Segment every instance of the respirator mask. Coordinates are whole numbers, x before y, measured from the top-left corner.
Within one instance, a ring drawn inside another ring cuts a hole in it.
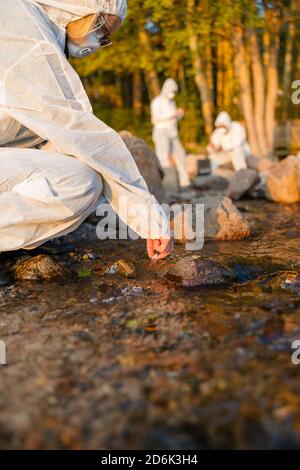
[[[111,46],[112,42],[109,36],[111,33],[106,23],[104,15],[99,14],[98,18],[94,27],[85,38],[80,45],[76,44],[69,40],[68,39],[67,45],[68,53],[73,57],[77,58],[81,58],[86,57],[96,52],[100,48]]]
[[[176,95],[176,93],[174,92],[170,92],[170,94],[169,92],[167,96],[168,100],[170,100],[171,101],[172,99],[173,101]]]

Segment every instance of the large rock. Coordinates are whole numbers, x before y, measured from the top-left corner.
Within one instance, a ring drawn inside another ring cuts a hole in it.
[[[217,191],[223,191],[227,189],[229,184],[229,180],[223,177],[218,175],[214,175],[210,174],[210,175],[203,176],[199,176],[193,180],[193,182],[194,186],[198,189],[208,191],[206,190]]]
[[[148,186],[150,192],[161,202],[164,197],[164,190],[162,185],[163,173],[158,159],[154,151],[147,145],[145,141],[132,135],[129,131],[121,131],[120,134],[127,147],[131,153],[138,167]]]
[[[204,204],[204,238],[207,240],[235,240],[247,238],[251,234],[250,226],[243,216],[228,197],[218,196],[204,196],[206,197],[197,198],[196,204]],[[171,226],[175,233],[175,239],[182,241],[192,241],[196,238],[191,235],[194,233],[194,227],[189,226],[192,217],[183,218],[182,212],[178,211],[175,215],[171,223]],[[192,210],[192,205],[185,210]]]
[[[272,167],[274,166],[275,162],[269,158],[258,158],[254,156],[250,155],[252,156],[247,157],[247,165],[249,169],[251,169],[255,170],[259,173],[264,173],[271,170]]]
[[[231,180],[229,187],[226,193],[228,197],[234,200],[238,200],[240,199],[259,182],[259,177],[256,170],[250,169],[243,169],[238,171],[235,175]]]
[[[234,240],[246,238],[250,235],[251,231],[248,223],[243,216],[228,197],[217,196],[215,197],[204,197],[199,199],[198,202],[204,204],[205,216],[205,239],[224,240]]]
[[[294,203],[300,201],[300,156],[294,157],[295,156],[290,156],[276,164],[269,174],[266,183],[266,194],[267,198],[273,201],[284,203]]]
[[[219,286],[227,284],[235,279],[234,273],[217,262],[209,259],[202,259],[201,257],[193,256],[188,256],[177,262],[167,273],[167,278],[172,281],[179,283],[184,287],[209,286]]]

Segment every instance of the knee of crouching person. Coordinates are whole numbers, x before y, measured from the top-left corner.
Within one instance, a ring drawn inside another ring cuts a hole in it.
[[[72,182],[72,191],[74,191],[74,197],[76,201],[76,213],[78,209],[86,211],[93,211],[96,207],[97,203],[100,199],[101,195],[103,191],[103,181],[101,175],[88,167],[84,167],[76,176]]]
[[[88,184],[91,201],[98,201],[103,191],[103,181],[101,175],[97,173],[90,169],[88,177],[89,181],[89,184]]]

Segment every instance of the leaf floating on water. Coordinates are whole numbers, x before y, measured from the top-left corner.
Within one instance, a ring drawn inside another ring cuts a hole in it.
[[[134,319],[130,319],[132,320],[128,320],[126,323],[127,328],[131,329],[135,329],[138,328],[139,324],[138,320]]]
[[[87,269],[85,270],[83,269],[78,272],[78,278],[83,278],[91,276],[93,274],[93,270],[91,269]]]
[[[148,326],[144,328],[144,331],[148,333],[153,333],[158,331],[158,328],[154,325],[148,325]]]

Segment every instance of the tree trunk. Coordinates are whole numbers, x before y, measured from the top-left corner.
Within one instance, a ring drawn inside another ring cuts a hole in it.
[[[279,20],[275,19],[274,22],[273,33],[271,37],[271,40],[269,56],[269,64],[267,70],[267,92],[265,108],[265,121],[266,135],[268,147],[269,152],[272,153],[274,149],[274,144],[276,124],[275,116],[278,91],[278,86],[279,82],[278,77],[278,60],[280,40],[280,34],[279,36],[280,27]]]
[[[193,24],[193,16],[195,0],[188,0],[188,8],[189,14],[187,18],[187,27],[189,43],[189,47],[191,52],[193,66],[194,72],[194,79],[197,87],[200,94],[201,99],[202,109],[204,119],[206,135],[210,136],[213,130],[213,99],[212,94],[207,83],[204,71],[204,66],[202,58],[199,53],[199,49],[197,36],[194,31]]]
[[[235,47],[235,63],[236,73],[238,78],[241,91],[241,98],[244,115],[248,132],[248,137],[252,152],[256,156],[260,156],[260,149],[258,141],[255,123],[254,110],[251,85],[250,72],[247,62],[243,31],[239,26],[235,30],[233,39]]]
[[[217,48],[217,67],[218,65],[217,74],[217,104],[219,109],[223,109],[224,108],[224,104],[225,72],[225,63],[224,63],[226,59],[225,54],[225,42],[222,38],[218,41]]]
[[[255,124],[260,152],[261,157],[266,157],[268,153],[268,147],[266,138],[265,125],[265,83],[264,70],[256,31],[252,31],[250,35],[251,56],[252,64],[253,87],[254,91],[255,115]]]
[[[159,95],[161,90],[158,75],[154,67],[152,67],[144,70],[145,78],[149,94],[149,98],[152,99],[156,96]],[[139,37],[140,43],[146,52],[149,59],[149,64],[155,62],[150,58],[153,57],[152,50],[152,46],[147,32],[144,27],[140,27],[139,32]]]
[[[214,86],[213,70],[212,57],[212,51],[210,41],[208,36],[206,40],[207,41],[207,45],[205,48],[205,72],[207,85],[209,89],[213,100]]]
[[[235,72],[234,67],[233,52],[231,44],[229,41],[224,41],[223,47],[224,49],[224,70],[225,68],[224,75],[224,92],[223,105],[225,110],[231,110],[234,101],[235,87]]]
[[[132,77],[132,95],[133,109],[139,116],[142,112],[143,105],[142,100],[142,86],[141,73],[139,70],[135,71]]]
[[[296,22],[291,21],[288,26],[286,42],[286,47],[284,61],[283,87],[283,119],[286,120],[288,119],[291,102],[291,92],[293,60],[293,53],[294,45],[296,37]],[[291,10],[294,15],[300,7],[300,0],[292,0],[291,5]]]

